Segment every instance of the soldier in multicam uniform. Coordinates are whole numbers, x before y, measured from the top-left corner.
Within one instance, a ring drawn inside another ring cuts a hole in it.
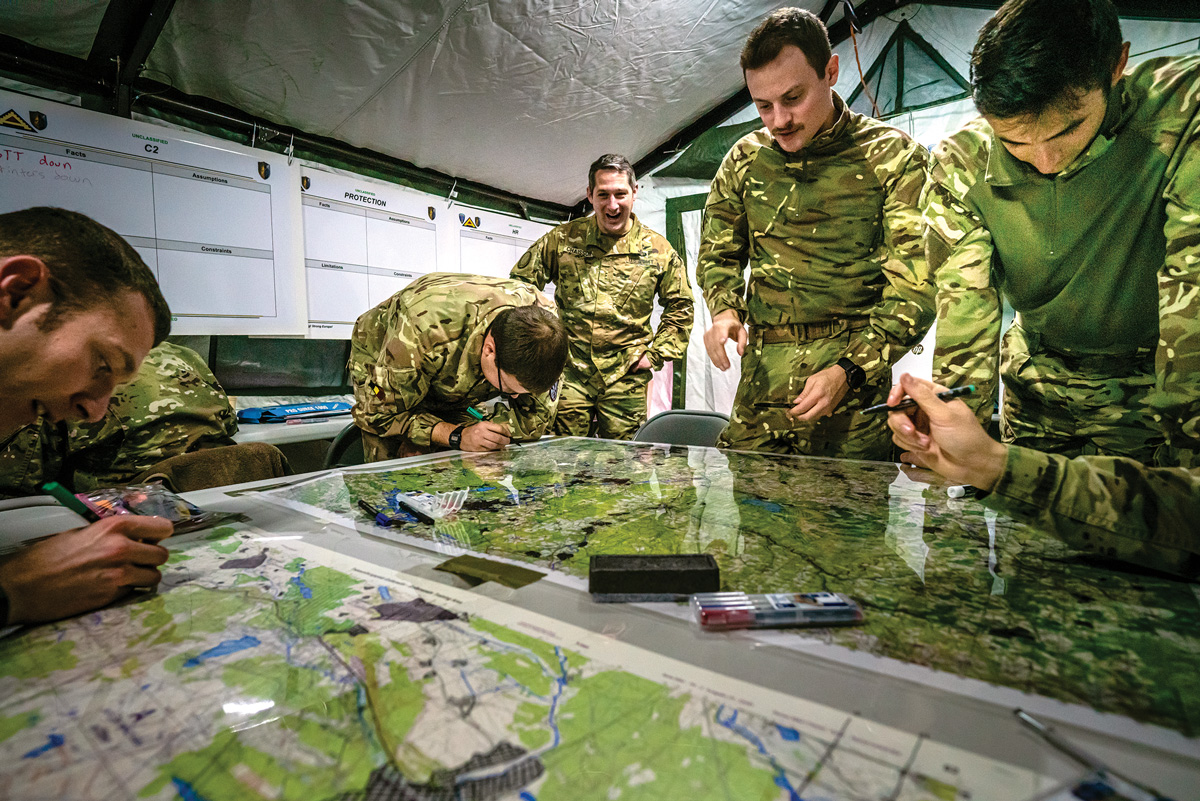
[[[512,270],[511,277],[529,282],[541,290],[549,281],[555,284],[555,297],[568,333],[569,352],[554,429],[560,435],[588,436],[595,417],[600,438],[631,439],[647,416],[646,390],[652,370],[684,355],[691,331],[694,301],[685,265],[665,238],[641,224],[632,210],[637,190],[635,171],[625,157],[610,153],[597,159],[589,168],[587,196],[596,214],[557,226],[534,244]],[[650,324],[656,295],[664,310],[656,333]]]
[[[352,336],[349,366],[356,400],[352,415],[362,431],[366,460],[376,461],[448,448],[477,451],[501,449],[511,441],[537,439],[548,429],[559,397],[557,383],[567,357],[566,334],[548,299],[521,281],[448,273],[426,275],[358,318]],[[488,419],[476,422],[466,409],[496,397],[500,393],[510,400],[496,404]]]
[[[78,491],[125,484],[165,459],[204,448],[231,445],[237,429],[236,417],[230,401],[201,356],[187,348],[164,341],[150,351],[133,380],[117,388],[101,421],[52,424],[44,417],[18,431],[0,448],[0,496],[35,495],[41,482],[53,480]]]
[[[134,249],[117,234],[79,213],[44,207],[0,214],[0,440],[44,414],[51,422],[76,419],[101,420],[115,387],[131,379],[148,352],[169,334],[171,313],[154,276]],[[156,567],[166,562],[170,553],[156,543],[173,532],[170,522],[157,517],[122,515],[60,533],[0,557],[0,626],[49,621],[99,608],[139,586],[153,586],[162,578]]]
[[[944,387],[905,374],[888,399],[895,404],[906,394],[917,402],[920,411],[889,413],[889,424],[904,461],[937,471],[952,481],[975,486],[989,493],[981,498],[984,505],[1057,536],[1074,547],[1191,579],[1200,578],[1200,537],[1196,533],[1196,521],[1200,516],[1200,467],[1147,467],[1127,457],[1087,455],[1070,458],[1015,445],[1003,445],[989,437],[964,401],[943,402],[934,395]]]
[[[704,339],[710,359],[722,371],[730,366],[724,344],[732,337],[743,357],[741,378],[730,421],[718,444],[730,448],[851,458],[889,459],[891,448],[884,419],[857,411],[882,401],[891,383],[891,366],[924,335],[932,320],[932,289],[922,251],[923,224],[916,204],[925,178],[926,150],[899,130],[851,112],[832,88],[838,77],[838,58],[831,54],[827,32],[818,18],[807,11],[785,8],[772,13],[750,36],[740,58],[746,81],[765,127],[742,138],[731,148],[715,177],[705,207],[697,275],[714,320]],[[783,408],[762,408],[763,403],[786,404]],[[748,292],[743,274],[749,262]]]
[[[982,29],[971,58],[974,99],[983,116],[935,148],[931,179],[922,202],[928,223],[927,253],[937,286],[938,322],[933,379],[946,387],[972,383],[983,388],[973,405],[981,419],[990,417],[998,370],[1005,386],[1001,430],[1004,441],[1070,456],[1090,453],[1129,457],[1145,463],[1200,465],[1200,124],[1200,57],[1150,59],[1123,76],[1128,53],[1110,0],[1027,0],[1006,3]],[[1000,345],[1001,297],[1019,314]]]

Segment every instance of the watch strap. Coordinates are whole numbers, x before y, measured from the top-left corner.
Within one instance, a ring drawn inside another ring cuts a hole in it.
[[[452,449],[456,450],[461,449],[461,439],[466,426],[464,425],[460,425],[448,435],[448,446]]]
[[[854,391],[863,386],[866,380],[866,375],[864,370],[847,357],[843,357],[838,360],[837,365],[845,371],[849,388]]]

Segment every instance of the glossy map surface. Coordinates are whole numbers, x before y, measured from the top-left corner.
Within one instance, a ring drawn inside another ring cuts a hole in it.
[[[560,439],[489,454],[441,457],[400,469],[340,473],[266,493],[280,503],[367,529],[372,525],[356,504],[361,499],[400,514],[394,495],[409,491],[467,496],[459,511],[433,525],[415,522],[383,533],[539,566],[575,578],[582,589],[590,554],[711,552],[719,562],[723,588],[754,592],[830,590],[852,596],[866,611],[863,626],[818,632],[827,642],[1156,724],[1194,737],[1200,734],[1200,598],[1192,585],[1103,563],[1060,542],[995,514],[970,498],[953,500],[928,472],[906,473],[894,464],[789,457],[581,439]]]

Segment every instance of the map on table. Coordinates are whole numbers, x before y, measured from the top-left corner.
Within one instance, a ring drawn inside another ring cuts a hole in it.
[[[396,493],[470,491],[459,512],[435,525],[414,524],[374,532],[448,550],[462,549],[539,566],[585,587],[589,555],[709,552],[718,560],[723,588],[748,592],[839,591],[857,600],[865,612],[864,625],[820,632],[826,642],[1113,713],[1176,730],[1189,737],[1200,737],[1200,599],[1195,585],[1102,564],[1056,540],[991,513],[973,499],[948,499],[946,485],[911,479],[893,464],[776,456],[584,439],[559,439],[488,454],[443,457],[399,469],[337,473],[262,494],[275,502],[367,530],[375,526],[356,505],[360,499],[398,513]]]
[[[856,717],[693,667],[487,598],[394,573],[308,544],[271,537],[250,527],[225,527],[174,545],[158,594],[0,640],[0,797],[18,799],[277,799],[378,801],[690,799],[890,799],[896,801],[1027,798],[1050,784],[1031,773]]]

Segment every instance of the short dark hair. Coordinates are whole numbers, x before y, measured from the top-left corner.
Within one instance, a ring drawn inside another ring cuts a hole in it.
[[[618,154],[605,154],[592,163],[589,168],[588,179],[588,188],[589,192],[595,188],[595,176],[598,171],[605,170],[615,170],[623,172],[627,177],[631,189],[636,188],[636,175],[633,167],[625,156]]]
[[[972,53],[970,73],[975,105],[981,114],[1002,119],[1039,115],[1050,107],[1063,103],[1076,104],[1083,94],[1095,89],[1107,90],[1122,55],[1122,38],[1118,14],[1111,0],[1009,0],[982,27]]]
[[[513,376],[527,391],[536,394],[546,392],[561,377],[567,358],[567,341],[566,330],[559,318],[548,309],[532,305],[504,309],[494,319],[489,329],[495,343],[497,368]]]
[[[116,293],[125,290],[136,292],[145,298],[153,319],[155,346],[169,336],[171,321],[170,309],[152,272],[133,247],[115,232],[83,214],[59,208],[36,207],[0,215],[0,258],[22,255],[37,257],[47,266],[53,302],[48,313],[38,325],[43,330],[52,330],[72,313],[102,307]]]
[[[751,32],[741,52],[740,63],[743,71],[762,68],[775,59],[786,45],[794,45],[802,51],[810,65],[821,76],[827,67],[832,51],[827,29],[818,16],[804,9],[785,7],[774,11]]]

